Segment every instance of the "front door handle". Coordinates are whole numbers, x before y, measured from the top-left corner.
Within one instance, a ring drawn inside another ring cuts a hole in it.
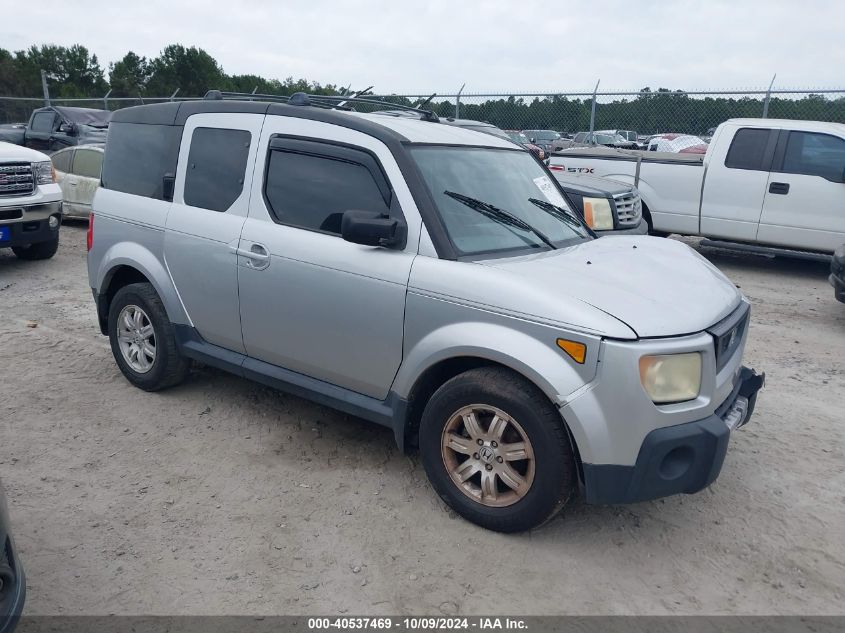
[[[262,245],[257,243],[251,243],[249,249],[241,248],[235,248],[236,254],[243,257],[248,260],[248,266],[259,270],[266,268],[270,263],[270,255],[266,248]]]
[[[789,183],[775,182],[771,182],[769,188],[769,193],[775,194],[784,195],[788,194],[790,186]]]

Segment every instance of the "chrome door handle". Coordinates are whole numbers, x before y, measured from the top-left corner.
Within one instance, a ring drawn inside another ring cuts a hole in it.
[[[68,184],[71,186],[77,186],[78,183],[74,181],[70,180],[68,180]]]
[[[236,251],[237,254],[248,258],[253,260],[260,261],[264,262],[270,260],[270,255],[266,253],[258,252],[250,250],[238,248]]]

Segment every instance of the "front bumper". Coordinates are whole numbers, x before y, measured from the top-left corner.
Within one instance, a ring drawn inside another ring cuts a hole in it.
[[[0,226],[8,229],[8,239],[0,241],[0,248],[23,246],[49,241],[55,238],[60,227],[62,215],[62,202],[50,202],[41,204],[23,207],[20,219],[0,220]],[[59,225],[54,229],[50,228],[48,222],[50,216],[56,216],[59,220]],[[0,207],[1,210],[7,207]]]
[[[648,235],[648,225],[642,218],[636,227],[630,228],[619,229],[600,231],[593,231],[600,237],[610,235]]]
[[[586,501],[593,504],[615,504],[645,501],[681,493],[691,494],[699,491],[711,484],[719,475],[725,456],[731,430],[742,426],[750,420],[756,404],[757,394],[764,384],[765,374],[760,375],[744,366],[732,393],[712,415],[700,420],[653,430],[643,440],[636,462],[633,466],[606,464],[582,464]]]

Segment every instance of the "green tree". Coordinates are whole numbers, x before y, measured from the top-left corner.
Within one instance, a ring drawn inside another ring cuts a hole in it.
[[[144,94],[151,74],[150,66],[145,57],[140,57],[130,50],[122,59],[111,64],[109,68],[109,81],[113,96],[117,97],[136,96]]]
[[[178,87],[180,96],[203,96],[207,90],[227,86],[226,77],[222,69],[214,58],[205,51],[196,47],[186,48],[178,43],[164,48],[159,56],[150,62],[150,78],[146,87],[147,94],[154,96],[166,96],[172,94]]]

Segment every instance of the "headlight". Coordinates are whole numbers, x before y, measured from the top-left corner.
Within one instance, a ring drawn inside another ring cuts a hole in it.
[[[640,376],[643,387],[654,403],[662,404],[687,401],[696,398],[700,391],[701,382],[702,364],[701,354],[697,352],[691,353],[647,356],[641,357],[639,361]]]
[[[55,175],[53,169],[52,161],[44,161],[42,162],[33,163],[33,173],[36,184],[50,184],[55,182]]]
[[[614,228],[613,213],[609,201],[604,198],[597,198],[585,197],[583,199],[585,220],[588,226],[594,230],[611,230]]]

